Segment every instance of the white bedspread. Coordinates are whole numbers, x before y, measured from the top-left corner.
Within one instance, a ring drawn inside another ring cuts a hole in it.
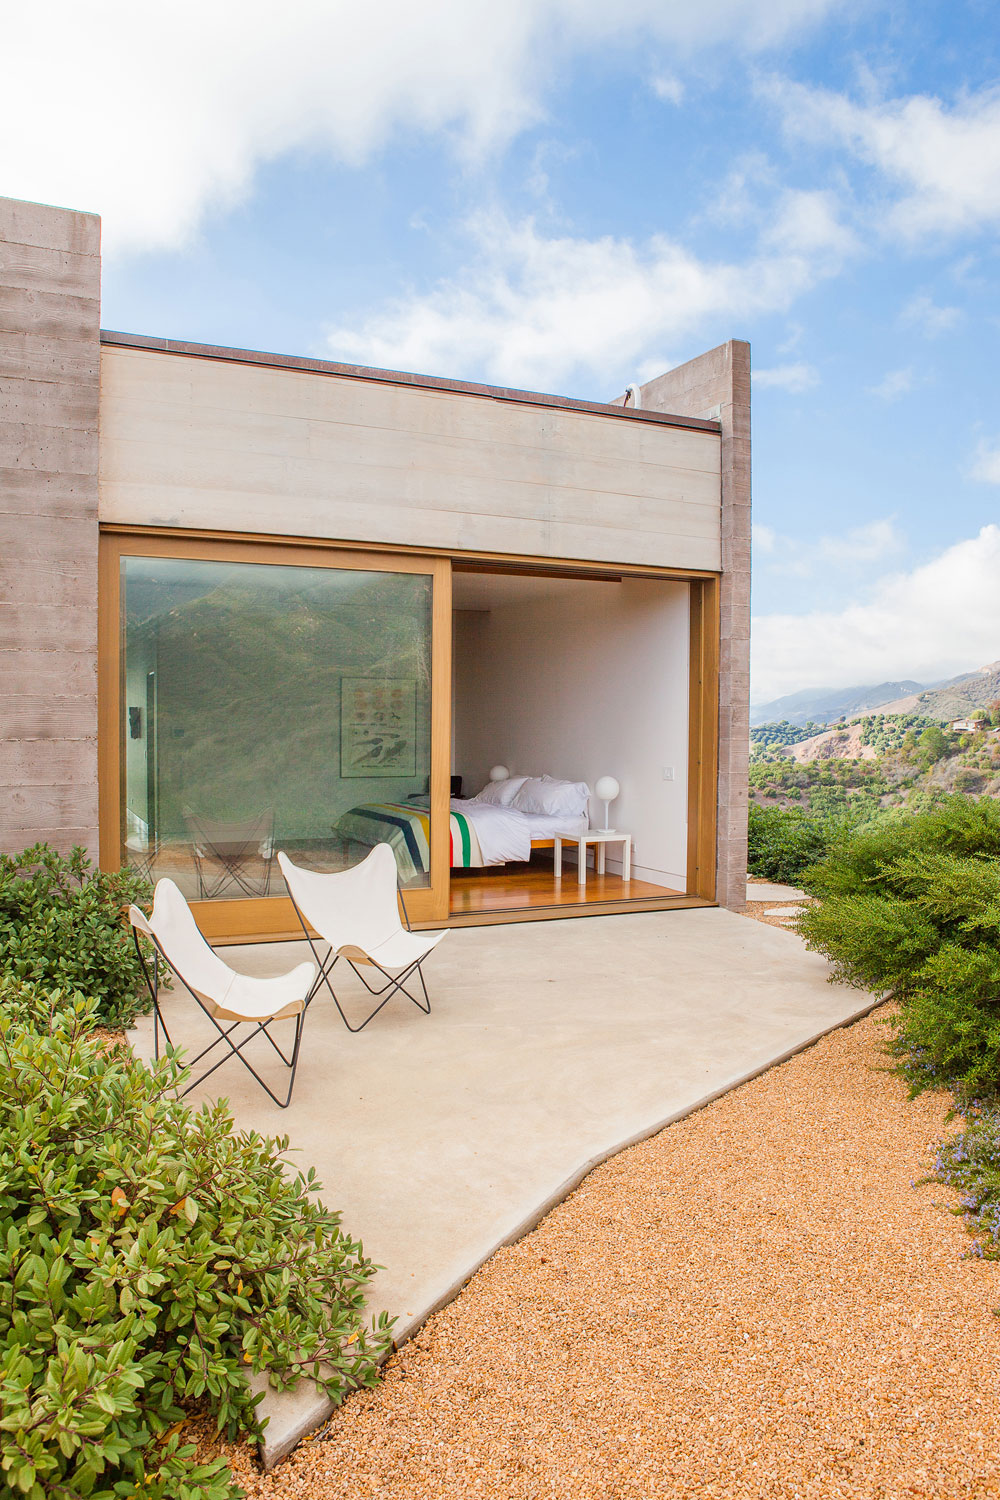
[[[556,832],[570,834],[581,831],[587,827],[588,817],[571,818],[526,814],[511,808],[505,808],[471,799],[452,799],[451,807],[469,818],[478,839],[484,865],[495,865],[507,862],[525,862],[531,857],[531,838],[552,838]]]
[[[528,821],[523,813],[470,799],[452,799],[451,807],[466,816],[473,827],[479,842],[484,864],[488,866],[513,861],[527,861],[530,857],[530,835]]]

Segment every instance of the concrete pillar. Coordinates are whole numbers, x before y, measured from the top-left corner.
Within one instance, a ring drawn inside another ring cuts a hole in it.
[[[720,693],[717,855],[717,901],[738,910],[746,900],[748,768],[749,750],[750,538],[751,477],[750,456],[750,345],[743,341],[730,341],[660,376],[641,387],[641,407],[675,414],[719,419],[722,429],[721,475],[722,575],[720,587]]]
[[[0,851],[13,852],[42,839],[64,851],[83,843],[96,859],[98,847],[97,733],[97,620],[100,219],[95,215],[0,198]]]

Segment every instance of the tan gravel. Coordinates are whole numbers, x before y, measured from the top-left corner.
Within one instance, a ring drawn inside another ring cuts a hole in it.
[[[234,1455],[237,1471],[253,1500],[460,1497],[638,1500],[642,1497],[980,1497],[1000,1495],[1000,1416],[998,1408],[1000,1265],[963,1258],[969,1242],[960,1220],[944,1210],[950,1196],[939,1185],[912,1187],[945,1126],[946,1100],[931,1095],[908,1103],[901,1083],[882,1069],[883,1029],[873,1017],[830,1035],[813,1048],[601,1166],[526,1239],[500,1253],[388,1364],[382,1386],[345,1403],[325,1439],[303,1446],[268,1479],[258,1476],[245,1448]]]
[[[741,914],[764,923],[789,930],[795,917],[810,901],[797,898],[783,903],[747,900]]]

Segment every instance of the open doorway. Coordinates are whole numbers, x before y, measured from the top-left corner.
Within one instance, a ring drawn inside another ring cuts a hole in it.
[[[453,575],[453,655],[452,764],[454,783],[450,912],[453,918],[477,919],[551,908],[663,902],[687,892],[690,588],[686,582],[591,573],[582,577],[456,566]],[[582,843],[580,837],[608,823],[609,837]]]

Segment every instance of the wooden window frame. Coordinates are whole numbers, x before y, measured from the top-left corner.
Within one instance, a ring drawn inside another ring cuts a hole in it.
[[[419,574],[432,578],[430,832],[430,885],[406,892],[407,909],[415,925],[439,925],[447,919],[450,870],[451,569],[447,559],[388,554],[372,549],[302,548],[275,542],[118,530],[102,532],[99,559],[98,686],[98,752],[100,863],[103,869],[120,869],[123,859],[122,799],[123,749],[120,566],[122,557],[151,557]],[[209,940],[234,942],[301,937],[301,926],[287,896],[191,902],[200,927]]]
[[[718,572],[497,553],[457,553],[308,538],[118,525],[102,525],[99,574],[99,739],[98,750],[101,868],[119,869],[123,847],[121,823],[122,726],[119,579],[122,556],[170,557],[431,574],[433,580],[431,735],[431,887],[406,893],[414,927],[476,925],[716,905],[720,629]],[[449,917],[452,640],[452,570],[582,578],[613,577],[685,582],[689,585],[689,716],[687,788],[687,893],[682,896],[518,909]],[[214,943],[297,938],[301,931],[287,897],[193,903],[201,928]]]

